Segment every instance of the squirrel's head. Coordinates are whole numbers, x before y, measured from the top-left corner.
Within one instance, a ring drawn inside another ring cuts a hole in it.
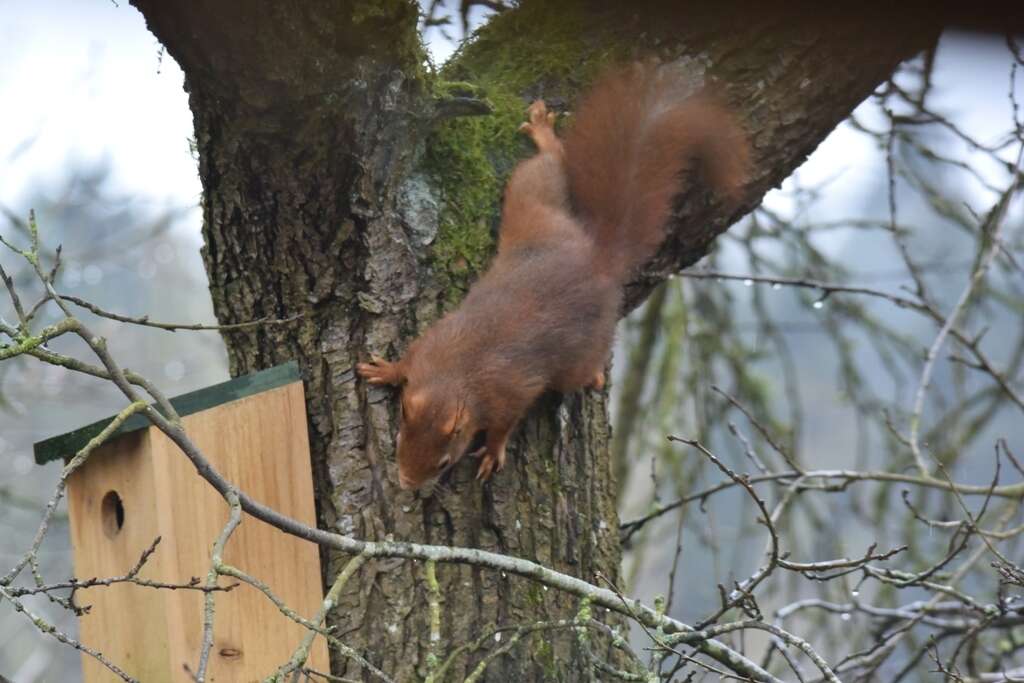
[[[404,386],[401,398],[402,415],[397,447],[397,456],[400,486],[404,489],[417,489],[439,476],[465,455],[477,436],[476,420],[463,392],[459,388],[443,383],[409,383]]]

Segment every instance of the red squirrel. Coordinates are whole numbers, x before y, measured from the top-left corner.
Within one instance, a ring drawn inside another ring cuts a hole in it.
[[[400,486],[405,489],[419,488],[455,464],[469,450],[481,458],[476,477],[484,481],[505,465],[508,437],[534,401],[545,391],[571,392],[586,387],[601,389],[626,281],[659,247],[683,170],[695,158],[701,161],[706,182],[731,200],[738,200],[750,164],[747,139],[735,118],[706,91],[686,97],[669,68],[646,61],[615,70],[600,78],[581,102],[563,142],[553,130],[554,116],[540,99],[531,104],[522,130],[532,138],[538,153],[515,167],[505,192],[497,253],[489,269],[471,288],[463,302],[414,341],[399,361],[390,362],[377,357],[356,367],[368,383],[401,386],[401,421],[397,447]]]

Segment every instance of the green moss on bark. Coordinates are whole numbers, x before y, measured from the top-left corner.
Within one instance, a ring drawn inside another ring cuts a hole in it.
[[[475,276],[485,268],[495,246],[503,187],[516,163],[530,154],[533,148],[518,131],[529,102],[550,92],[558,93],[553,109],[565,108],[566,93],[575,93],[614,55],[610,49],[595,50],[583,45],[584,4],[578,2],[560,3],[556,9],[547,3],[525,1],[517,11],[497,16],[489,23],[487,32],[471,39],[441,72],[443,83],[471,89],[494,108],[490,115],[441,122],[429,137],[423,166],[443,193],[439,232],[432,249],[432,257],[450,303],[458,300]],[[529,36],[528,45],[523,46],[523,35]]]
[[[489,116],[456,119],[443,122],[429,137],[425,161],[427,171],[443,194],[438,235],[431,252],[439,275],[447,281],[446,289],[454,296],[464,290],[470,280],[483,269],[493,250],[503,185],[516,162],[527,154],[527,143],[516,131],[522,119],[522,99],[505,93],[493,93],[488,99],[494,110]]]

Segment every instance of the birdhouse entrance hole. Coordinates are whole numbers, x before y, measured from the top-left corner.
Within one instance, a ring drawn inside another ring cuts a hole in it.
[[[118,534],[124,525],[125,517],[125,512],[123,503],[117,491],[111,490],[104,497],[102,501],[100,510],[103,529],[108,538],[112,538]]]

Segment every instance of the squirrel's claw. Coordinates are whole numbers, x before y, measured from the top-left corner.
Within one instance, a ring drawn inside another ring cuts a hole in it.
[[[503,448],[495,454],[489,450],[483,453],[476,477],[480,481],[486,481],[495,473],[502,470],[506,461],[505,451]]]
[[[493,465],[491,460],[485,456],[481,461],[475,478],[479,481],[485,481],[489,479],[493,471]]]

